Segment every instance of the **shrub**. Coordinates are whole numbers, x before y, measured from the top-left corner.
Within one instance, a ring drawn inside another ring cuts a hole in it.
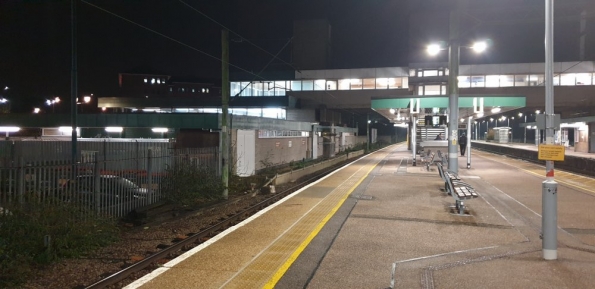
[[[79,257],[117,240],[118,231],[116,222],[109,218],[99,217],[89,212],[83,212],[81,208],[68,203],[45,204],[29,202],[24,205],[19,205],[4,207],[4,213],[0,215],[0,288],[15,286],[24,281],[30,276],[33,268],[49,264],[63,258]],[[81,213],[87,217],[81,218]]]
[[[180,162],[166,169],[166,175],[162,181],[162,191],[167,200],[182,207],[193,206],[220,199],[224,188],[220,177],[216,175],[213,171],[195,164],[186,162]]]

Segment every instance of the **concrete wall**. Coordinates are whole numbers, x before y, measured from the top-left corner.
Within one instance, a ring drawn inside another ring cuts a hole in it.
[[[305,137],[295,137],[273,138],[260,138],[256,137],[256,171],[265,168],[270,165],[274,166],[304,159],[309,157],[307,155],[309,138]]]

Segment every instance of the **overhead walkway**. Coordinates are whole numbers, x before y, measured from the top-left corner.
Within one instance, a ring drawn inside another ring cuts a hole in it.
[[[357,160],[314,184],[295,193],[276,205],[241,223],[131,284],[125,288],[446,288],[589,288],[595,283],[595,206],[595,192],[592,178],[577,179],[572,186],[563,184],[559,186],[558,209],[558,261],[544,261],[541,257],[541,183],[544,177],[531,173],[538,165],[476,150],[472,152],[474,166],[468,170],[461,166],[459,172],[461,179],[473,186],[481,196],[467,202],[467,215],[452,214],[453,198],[444,193],[444,184],[435,167],[412,167],[411,154],[403,144],[392,146]]]

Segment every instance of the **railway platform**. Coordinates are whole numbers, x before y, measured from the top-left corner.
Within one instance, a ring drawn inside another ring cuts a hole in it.
[[[411,153],[401,143],[370,154],[349,164],[220,234],[124,288],[434,288],[593,288],[595,275],[595,180],[586,176],[558,171],[558,260],[543,261],[540,236],[541,220],[541,184],[545,174],[543,166],[477,150],[472,150],[473,166],[468,170],[461,156],[459,172],[461,179],[473,186],[481,196],[466,202],[467,214],[461,215],[453,211],[454,199],[445,193],[444,184],[435,167],[412,166]]]

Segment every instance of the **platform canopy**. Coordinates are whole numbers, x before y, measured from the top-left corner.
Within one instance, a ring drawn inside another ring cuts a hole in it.
[[[371,103],[371,108],[394,123],[399,123],[408,121],[412,113],[420,117],[427,115],[448,115],[449,100],[449,96],[437,96],[431,97],[425,96],[413,95],[407,98],[402,97],[394,98],[372,98]],[[526,97],[517,95],[467,95],[459,97],[459,118],[466,118],[470,117],[479,118],[501,113],[521,108],[526,106]]]

